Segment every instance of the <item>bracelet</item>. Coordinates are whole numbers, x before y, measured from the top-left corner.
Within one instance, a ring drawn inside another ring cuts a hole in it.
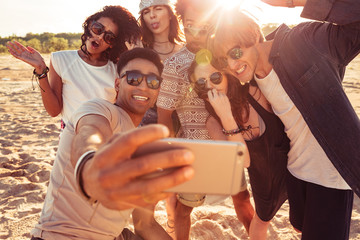
[[[232,136],[236,134],[240,133],[244,130],[242,128],[238,128],[236,129],[228,130],[222,129],[223,134],[226,136]]]
[[[95,152],[94,150],[90,150],[81,155],[78,160],[75,167],[74,174],[78,188],[83,197],[91,204],[93,204],[97,202],[97,200],[90,197],[86,192],[84,188],[83,183],[82,173],[85,163],[90,160],[94,156]]]
[[[47,77],[47,73],[49,72],[49,69],[46,65],[46,67],[41,74],[37,74],[35,68],[33,71],[33,75],[39,79],[41,79]]]
[[[39,83],[39,79],[41,79],[47,77],[47,73],[49,72],[49,69],[46,65],[46,67],[41,74],[37,74],[35,69],[34,68],[33,73],[32,82],[33,90],[35,90],[35,88],[33,82],[34,76],[36,79],[36,81],[38,85],[43,92],[44,92],[46,91],[42,88],[41,87]]]

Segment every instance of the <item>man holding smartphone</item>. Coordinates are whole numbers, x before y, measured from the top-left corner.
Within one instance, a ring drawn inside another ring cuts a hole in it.
[[[115,88],[117,95],[115,105],[98,98],[85,103],[76,111],[67,125],[61,137],[56,157],[50,178],[50,182],[39,222],[31,232],[33,239],[116,239],[129,239],[123,230],[132,212],[136,234],[145,239],[172,239],[153,218],[153,212],[141,207],[152,205],[168,196],[164,190],[184,182],[192,178],[193,172],[191,165],[194,159],[193,154],[189,151],[182,149],[172,150],[147,155],[140,157],[131,157],[136,149],[142,145],[168,136],[169,132],[166,127],[158,125],[147,126],[134,130],[139,124],[145,113],[155,102],[159,91],[163,66],[158,55],[149,49],[136,48],[122,54],[117,65],[117,70],[120,77],[115,80]],[[160,168],[170,168],[177,167],[176,171],[151,179],[142,179],[141,176],[155,171]],[[134,235],[130,239],[137,239]]]

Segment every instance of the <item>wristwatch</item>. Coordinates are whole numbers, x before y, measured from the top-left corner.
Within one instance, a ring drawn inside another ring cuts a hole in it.
[[[293,0],[286,0],[286,4],[288,8],[294,8],[295,6],[293,2]]]

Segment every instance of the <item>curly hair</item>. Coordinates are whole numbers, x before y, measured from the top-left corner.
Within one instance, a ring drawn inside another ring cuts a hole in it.
[[[161,5],[165,7],[166,7],[170,17],[170,29],[168,39],[171,43],[178,43],[183,42],[182,37],[182,33],[180,29],[178,20],[176,16],[170,6],[165,5]],[[143,12],[142,10],[140,17],[140,26],[142,33],[142,37],[143,45],[146,47],[153,48],[154,41],[154,37],[153,34],[147,26],[143,17]]]
[[[89,28],[92,22],[96,21],[101,18],[104,17],[110,18],[117,27],[119,31],[115,40],[115,44],[110,48],[109,48],[102,53],[102,58],[109,60],[115,63],[117,62],[120,54],[127,50],[125,43],[127,41],[133,44],[136,40],[141,38],[141,31],[139,26],[135,18],[127,9],[120,6],[105,6],[102,10],[88,17],[83,24],[84,33],[81,37],[82,42],[81,49],[85,54],[90,55],[86,48],[85,42],[91,35]]]

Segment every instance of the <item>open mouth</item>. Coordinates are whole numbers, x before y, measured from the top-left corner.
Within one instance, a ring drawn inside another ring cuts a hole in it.
[[[100,44],[96,41],[92,41],[91,44],[94,48],[96,48],[100,46]]]

